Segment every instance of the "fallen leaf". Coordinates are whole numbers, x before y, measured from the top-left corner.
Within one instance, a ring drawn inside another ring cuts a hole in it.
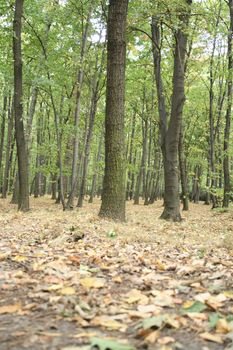
[[[233,330],[231,325],[226,320],[222,318],[217,321],[216,328],[216,332],[219,333],[224,334],[228,333]]]
[[[199,313],[207,309],[207,306],[201,302],[199,301],[187,301],[182,305],[183,313],[193,313],[191,312]]]
[[[75,295],[76,294],[76,290],[72,287],[65,287],[61,289],[59,293],[62,295],[67,296],[71,295]]]
[[[125,344],[120,343],[114,340],[108,339],[97,338],[93,338],[91,342],[91,346],[94,347],[98,347],[99,350],[135,350],[137,349],[133,346]]]
[[[224,343],[223,342],[223,340],[221,336],[219,335],[213,334],[206,332],[205,333],[201,333],[200,336],[202,339],[213,342],[220,344]]]
[[[87,277],[85,278],[80,279],[80,284],[84,287],[88,289],[93,288],[98,288],[96,289],[103,288],[106,282],[106,280],[102,278]]]
[[[94,318],[93,318],[91,322],[92,325],[95,326],[100,326],[106,328],[110,330],[118,330],[125,331],[127,327],[123,324],[122,323],[115,320],[109,316],[98,316]]]
[[[3,306],[0,307],[0,314],[8,314],[15,313],[21,310],[21,305],[22,304],[19,303],[15,304]]]
[[[158,339],[158,343],[162,345],[166,345],[172,343],[176,342],[175,341],[175,340],[174,338],[169,336],[166,336]]]
[[[154,344],[158,339],[160,335],[160,332],[158,331],[154,331],[152,332],[147,336],[145,337],[145,341],[151,344]]]

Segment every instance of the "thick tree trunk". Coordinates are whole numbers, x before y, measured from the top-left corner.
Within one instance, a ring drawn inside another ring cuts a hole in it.
[[[21,41],[22,18],[23,6],[23,0],[15,0],[15,9],[13,25],[13,46],[14,68],[14,107],[15,121],[16,139],[17,149],[18,163],[19,185],[19,189],[18,210],[25,211],[29,210],[29,195],[28,172],[28,163],[27,150],[24,132],[23,117],[23,103],[22,74],[22,64]]]
[[[127,16],[128,0],[110,0],[108,18],[107,30],[108,34],[107,55],[107,75],[106,98],[105,138],[105,171],[103,185],[102,202],[99,215],[117,220],[125,221],[125,162],[124,117],[125,87],[125,74],[126,52],[126,22]]]
[[[226,118],[224,134],[224,148],[223,146],[224,152],[223,167],[224,177],[224,190],[223,207],[228,207],[230,198],[231,186],[230,180],[229,157],[229,145],[230,135],[231,121],[232,99],[232,73],[233,67],[232,46],[233,24],[233,0],[229,0],[228,3],[230,15],[230,27],[228,37],[228,71],[227,86],[228,84],[227,91],[227,105]]]

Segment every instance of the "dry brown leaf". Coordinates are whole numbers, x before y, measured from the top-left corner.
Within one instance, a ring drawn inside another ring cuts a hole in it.
[[[91,325],[96,326],[100,326],[106,328],[110,330],[118,330],[125,331],[127,327],[123,324],[108,316],[99,316],[92,319],[91,324]]]
[[[202,339],[213,342],[220,344],[223,344],[223,340],[221,336],[216,334],[212,334],[207,332],[203,332],[205,333],[201,333],[200,336]]]
[[[145,341],[151,344],[154,344],[158,339],[160,335],[160,332],[157,330],[150,333],[150,334],[145,337]]]
[[[169,336],[166,336],[158,339],[158,343],[161,345],[165,345],[175,342],[175,339],[174,338]]]
[[[125,300],[128,304],[132,304],[138,302],[142,305],[147,305],[149,300],[150,299],[139,290],[135,289],[131,289],[125,296]]]
[[[21,310],[21,304],[19,303],[17,303],[15,304],[3,306],[0,307],[0,314],[8,314],[15,313]]]

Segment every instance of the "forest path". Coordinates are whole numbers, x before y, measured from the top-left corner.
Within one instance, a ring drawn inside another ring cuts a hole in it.
[[[99,199],[93,205],[85,203],[84,208],[70,212],[64,212],[48,198],[31,199],[32,211],[24,214],[18,212],[8,201],[0,200],[0,350],[43,349],[76,350],[89,350],[91,343],[98,345],[100,350],[111,350],[154,349],[165,350],[178,349],[203,350],[233,349],[233,266],[233,212],[221,213],[201,204],[191,206],[190,212],[183,213],[184,219],[180,224],[165,222],[158,218],[162,210],[162,201],[150,206],[127,204],[127,223],[121,224],[98,218]],[[108,337],[113,338],[109,343]]]

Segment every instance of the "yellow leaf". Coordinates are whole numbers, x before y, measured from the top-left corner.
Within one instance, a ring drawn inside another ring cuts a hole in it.
[[[49,291],[55,291],[61,289],[62,289],[63,285],[61,284],[54,284],[50,286],[46,289]]]
[[[17,303],[17,304],[8,305],[0,307],[0,314],[9,314],[19,312],[17,311],[21,310],[21,304]]]
[[[205,340],[210,341],[221,344],[223,343],[223,340],[221,336],[219,335],[213,334],[206,332],[201,334],[200,333],[200,337]]]
[[[219,333],[224,334],[229,333],[232,329],[232,328],[228,322],[224,319],[219,319],[216,326],[216,332]]]
[[[74,295],[76,294],[76,290],[72,287],[64,287],[66,288],[62,288],[60,291],[60,295],[61,294],[65,296]]]
[[[84,287],[89,289],[90,288],[103,288],[106,282],[105,279],[99,278],[88,277],[86,278],[80,279],[80,284]]]
[[[182,306],[183,309],[187,309],[191,307],[195,302],[196,301],[192,301],[188,300],[189,301],[184,302]]]
[[[233,300],[233,291],[224,291],[223,294],[229,299]]]
[[[23,262],[29,259],[25,256],[19,255],[18,255],[14,257],[13,256],[12,260],[18,262]]]
[[[162,271],[165,271],[166,269],[166,267],[160,260],[156,260],[155,262],[155,266],[158,267],[156,268]]]

